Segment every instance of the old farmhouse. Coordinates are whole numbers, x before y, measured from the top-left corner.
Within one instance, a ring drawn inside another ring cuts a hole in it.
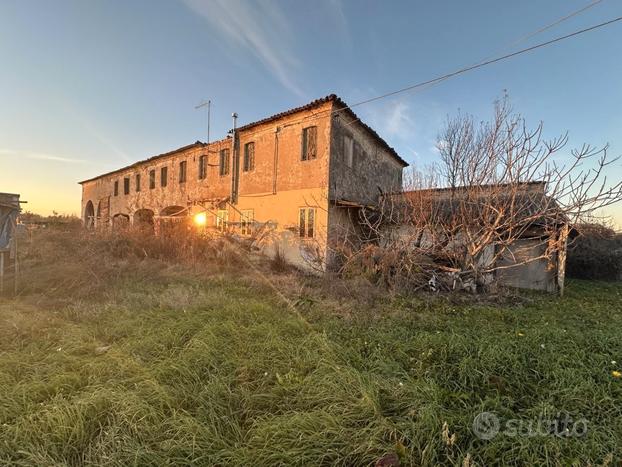
[[[349,212],[361,206],[374,205],[382,194],[401,189],[403,168],[408,164],[375,131],[361,121],[337,95],[330,95],[310,103],[234,129],[227,138],[207,144],[199,142],[156,156],[82,182],[82,217],[86,226],[90,228],[141,224],[153,227],[157,233],[167,223],[195,216],[208,228],[251,236],[257,229],[269,227],[270,233],[261,245],[269,253],[279,250],[286,260],[299,266],[324,269],[330,262],[330,245],[351,222]]]
[[[82,217],[86,228],[120,228],[131,225],[145,227],[157,233],[165,232],[170,225],[193,219],[194,228],[249,237],[267,255],[279,254],[288,262],[304,269],[325,270],[338,262],[343,245],[350,242],[354,249],[364,229],[359,213],[376,209],[389,198],[406,200],[411,194],[402,192],[403,169],[408,165],[375,131],[361,121],[337,95],[330,95],[310,103],[237,128],[233,128],[227,138],[207,144],[200,141],[82,182]],[[558,234],[548,235],[535,225],[495,262],[496,280],[515,287],[555,291],[563,287],[564,257],[544,255],[552,242],[558,242]],[[544,184],[532,184],[525,193],[526,200],[531,200],[530,192],[545,200]],[[397,231],[402,235],[418,223],[406,222]],[[421,219],[429,217],[429,212],[421,212]],[[448,191],[440,190],[436,197]]]

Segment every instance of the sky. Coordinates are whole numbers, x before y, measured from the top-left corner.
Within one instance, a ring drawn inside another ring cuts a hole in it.
[[[407,1],[179,0],[1,0],[0,9],[0,192],[18,192],[27,203],[26,209],[40,213],[79,213],[81,192],[76,182],[206,138],[206,112],[194,107],[206,98],[212,101],[211,140],[223,138],[231,125],[231,112],[238,112],[240,126],[334,92],[351,104],[441,75],[491,56],[506,53],[622,15],[622,0],[603,0],[582,13],[520,43],[516,41],[589,4],[591,0],[469,0]],[[414,167],[424,167],[438,159],[435,141],[447,118],[462,110],[479,120],[491,118],[493,102],[507,91],[514,107],[534,126],[544,121],[544,135],[550,138],[569,132],[569,144],[559,158],[568,159],[571,149],[587,143],[597,147],[609,144],[610,155],[622,155],[622,22],[445,81],[433,87],[404,93],[353,109]],[[622,179],[622,161],[609,166],[607,176],[614,182]],[[606,210],[622,227],[622,205]]]

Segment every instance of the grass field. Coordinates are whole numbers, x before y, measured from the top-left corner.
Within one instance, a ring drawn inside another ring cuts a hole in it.
[[[18,299],[0,299],[0,465],[151,465],[174,464],[235,465],[371,465],[387,454],[396,454],[403,465],[616,465],[622,458],[622,380],[611,372],[622,370],[622,285],[571,281],[564,299],[539,295],[502,300],[500,305],[456,297],[388,296],[363,285],[335,282],[226,264],[228,259],[198,267],[128,254],[127,243],[102,244],[65,234],[45,234],[50,238],[35,240],[24,258],[22,291]],[[558,420],[562,414],[587,421],[587,433],[581,437],[512,435],[506,430],[490,440],[479,439],[471,429],[476,414],[493,411],[503,421]]]

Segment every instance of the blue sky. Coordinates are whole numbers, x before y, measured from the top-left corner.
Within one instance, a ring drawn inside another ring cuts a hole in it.
[[[19,191],[35,212],[79,212],[80,189],[76,181],[206,138],[205,112],[193,109],[203,99],[212,99],[212,139],[223,137],[230,126],[230,112],[238,112],[241,125],[334,92],[352,103],[439,75],[508,50],[503,47],[587,4],[589,0],[511,1],[487,0],[457,1],[350,1],[328,0],[303,1],[169,0],[58,0],[51,2],[28,0],[1,0],[0,17],[0,191]],[[446,81],[429,89],[403,94],[354,109],[413,165],[422,166],[436,160],[435,139],[447,116],[462,110],[483,119],[490,117],[493,100],[507,90],[515,107],[534,125],[543,120],[547,137],[569,131],[569,150],[586,142],[598,146],[609,142],[611,154],[622,154],[622,22]],[[622,1],[604,0],[592,8],[517,46],[523,47],[622,15]],[[613,181],[622,178],[622,162],[617,162],[608,173]],[[609,209],[622,225],[622,207]]]

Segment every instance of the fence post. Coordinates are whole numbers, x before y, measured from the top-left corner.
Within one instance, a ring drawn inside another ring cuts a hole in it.
[[[0,250],[0,295],[2,295],[4,287],[4,250]]]
[[[14,288],[13,293],[15,297],[17,295],[18,283],[18,243],[17,234],[15,234],[13,245],[14,249]]]

